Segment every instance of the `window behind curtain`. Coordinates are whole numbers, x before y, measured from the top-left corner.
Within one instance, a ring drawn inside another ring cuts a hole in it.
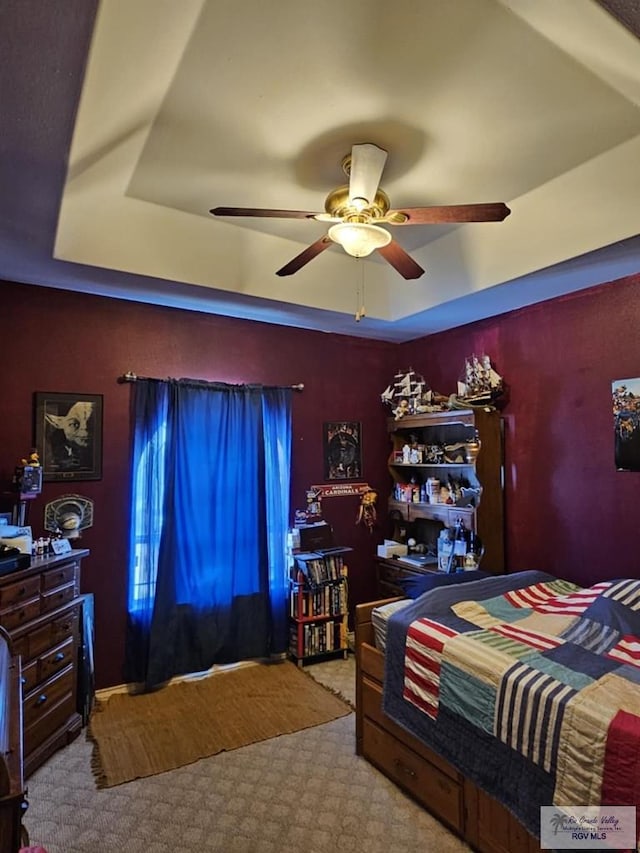
[[[211,665],[284,652],[286,645],[286,531],[288,526],[291,431],[291,389],[272,389],[249,386],[227,386],[170,380],[163,384],[153,379],[147,388],[136,382],[134,399],[135,423],[132,476],[132,519],[130,531],[129,633],[127,643],[127,680],[156,684],[176,674],[204,670]]]

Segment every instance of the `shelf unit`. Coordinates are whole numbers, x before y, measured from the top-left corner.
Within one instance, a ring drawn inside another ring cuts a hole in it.
[[[393,482],[392,493],[388,502],[389,512],[395,511],[401,519],[411,525],[420,520],[431,523],[430,543],[432,546],[441,527],[453,527],[457,519],[462,518],[466,529],[475,531],[482,540],[484,547],[483,569],[495,574],[503,573],[505,569],[504,536],[503,461],[503,432],[500,412],[493,410],[478,409],[451,410],[405,416],[399,421],[389,418],[387,427],[392,443],[388,466]],[[423,487],[431,477],[447,483],[451,479],[467,482],[472,497],[463,496],[454,504],[425,500]],[[459,447],[453,461],[432,461],[410,462],[398,461],[406,444],[424,447],[425,452],[435,456],[429,448]],[[398,500],[394,495],[396,486],[409,487],[413,478],[418,489],[418,500]],[[463,446],[478,437],[480,450],[468,460]]]
[[[348,599],[347,570],[342,553],[323,554],[307,553],[303,555],[295,555],[294,578],[290,580],[289,600],[290,656],[301,666],[306,663],[337,656],[348,657],[347,631],[348,609]]]

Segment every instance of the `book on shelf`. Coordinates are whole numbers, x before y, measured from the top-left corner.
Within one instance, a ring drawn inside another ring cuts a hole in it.
[[[347,631],[344,621],[331,620],[327,622],[316,624],[304,624],[301,639],[301,647],[298,646],[298,632],[292,629],[290,633],[290,650],[296,657],[309,657],[346,649]]]
[[[319,551],[301,552],[294,554],[295,563],[298,570],[302,572],[307,582],[312,585],[316,585],[331,581],[339,581],[343,578],[344,561],[343,554],[353,550],[348,547],[337,547],[325,553]]]
[[[324,618],[346,614],[347,605],[345,584],[334,583],[311,587],[300,585],[294,588],[290,597],[290,616],[295,619],[316,618]]]

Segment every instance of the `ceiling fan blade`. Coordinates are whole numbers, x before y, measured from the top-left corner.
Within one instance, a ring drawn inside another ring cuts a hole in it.
[[[385,150],[380,148],[373,144],[357,144],[352,146],[349,185],[349,198],[352,203],[354,199],[364,199],[369,205],[374,201],[388,154]]]
[[[306,219],[314,218],[319,213],[308,211],[273,209],[239,208],[233,207],[216,207],[209,211],[212,215],[217,216],[252,217],[277,218]]]
[[[378,251],[385,259],[389,263],[406,279],[415,279],[420,277],[426,271],[393,239],[389,244],[378,249]]]
[[[512,212],[505,204],[496,202],[476,204],[407,208],[388,211],[383,220],[392,224],[403,225],[457,223],[495,221],[502,221]],[[408,217],[403,220],[404,216]]]
[[[332,245],[333,241],[326,235],[325,235],[309,246],[284,266],[275,273],[279,276],[287,276],[295,273],[319,254]]]

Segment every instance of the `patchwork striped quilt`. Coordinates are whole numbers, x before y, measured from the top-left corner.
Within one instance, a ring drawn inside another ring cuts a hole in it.
[[[384,706],[387,713],[442,754],[479,785],[505,803],[535,835],[539,832],[538,811],[539,805],[640,804],[640,580],[627,579],[604,582],[586,589],[544,575],[527,584],[537,572],[458,586],[455,593],[437,598],[431,607],[428,593],[410,616],[393,615],[390,619]],[[398,631],[404,634],[401,664],[389,662],[389,655],[398,654]],[[398,695],[392,701],[387,695],[387,674]],[[398,698],[410,712],[395,714]],[[496,580],[504,587],[489,595]],[[515,789],[524,787],[522,803]],[[499,756],[502,768],[490,757]]]

